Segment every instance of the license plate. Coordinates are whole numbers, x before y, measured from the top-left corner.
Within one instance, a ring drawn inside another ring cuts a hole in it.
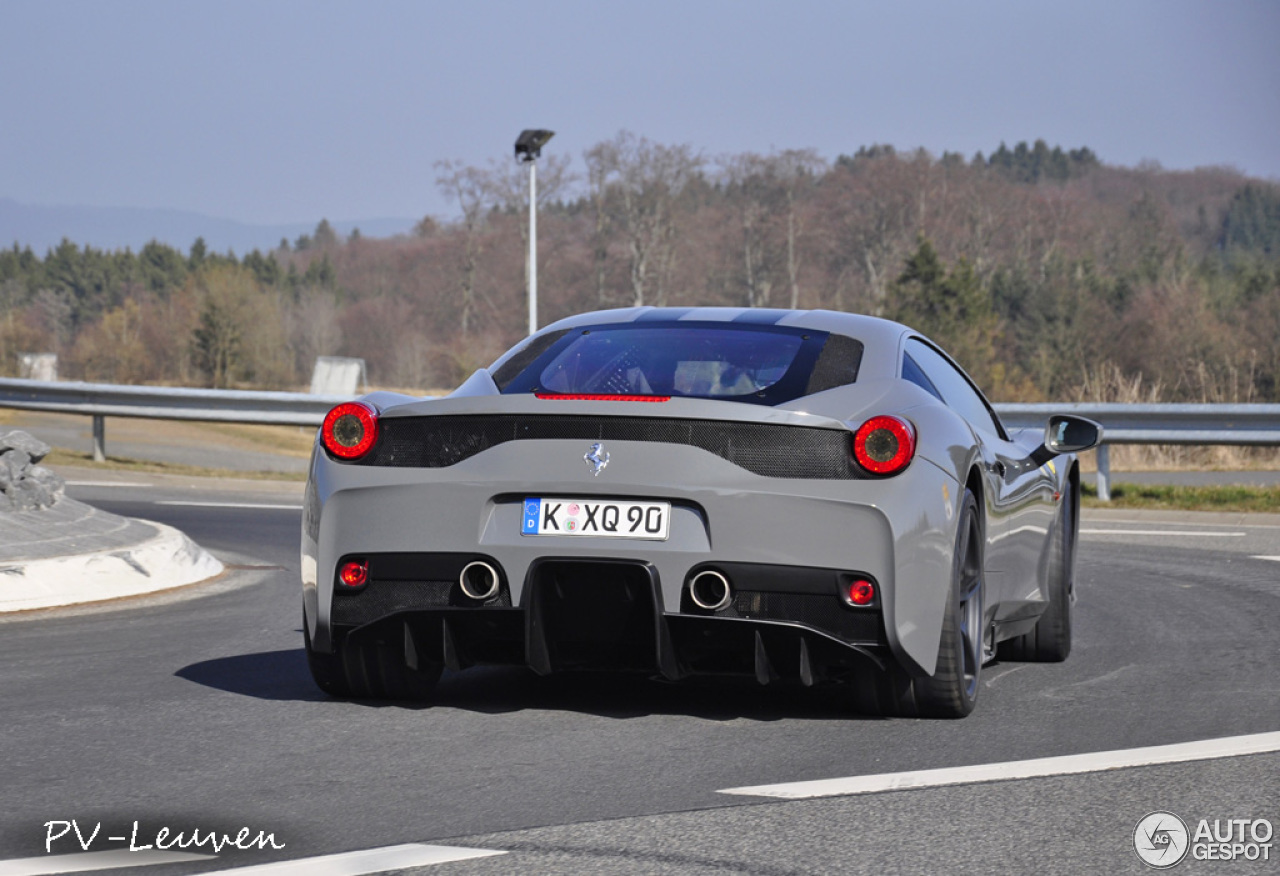
[[[671,505],[667,502],[608,501],[562,498],[527,498],[523,504],[522,535],[547,535],[613,537],[658,540],[668,539]]]

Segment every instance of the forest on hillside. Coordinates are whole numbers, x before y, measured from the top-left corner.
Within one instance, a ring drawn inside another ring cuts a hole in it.
[[[564,156],[547,155],[539,162],[538,281],[541,325],[582,310],[643,304],[823,308],[887,316],[914,325],[950,349],[995,401],[1102,400],[1127,387],[1130,400],[1280,402],[1280,186],[1223,167],[1171,172],[1151,163],[1132,168],[1105,165],[1091,150],[1021,144],[970,157],[870,146],[828,162],[809,149],[708,158],[686,145],[664,145],[624,132],[584,152],[580,176]],[[524,335],[527,321],[527,170],[511,161],[472,165],[452,160],[436,164],[437,183],[456,208],[456,221],[422,220],[411,235],[387,239],[337,236],[328,223],[267,253],[213,253],[198,239],[186,253],[161,243],[111,253],[68,241],[42,255],[16,246],[0,250],[0,375],[16,375],[19,352],[57,352],[61,378],[111,382],[292,389],[306,384],[316,355],[361,356],[375,385],[421,390],[451,387]]]

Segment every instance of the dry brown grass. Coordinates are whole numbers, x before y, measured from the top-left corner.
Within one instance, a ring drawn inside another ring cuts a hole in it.
[[[1111,470],[1130,471],[1221,470],[1226,471],[1270,470],[1280,469],[1280,448],[1266,447],[1155,445],[1114,445],[1110,451]],[[1165,388],[1160,381],[1149,382],[1141,375],[1126,375],[1113,363],[1105,363],[1085,373],[1082,384],[1071,401],[1086,403],[1153,404],[1167,401]],[[1232,379],[1230,387],[1213,386],[1205,369],[1192,369],[1198,377],[1201,402],[1224,404],[1248,403],[1254,399],[1244,396],[1238,388],[1244,382]],[[1083,471],[1096,471],[1095,455],[1089,452],[1080,458]]]
[[[314,427],[274,426],[228,423],[211,423],[175,420],[156,420],[109,416],[106,420],[106,444],[109,453],[113,442],[172,445],[202,445],[215,444],[229,449],[279,454],[299,458],[308,458],[315,435]],[[6,410],[0,413],[0,423],[9,428],[27,430],[38,434],[44,429],[74,430],[86,444],[91,441],[92,419],[85,415]]]
[[[94,462],[91,454],[67,450],[63,448],[55,448],[41,461],[56,470],[62,467],[72,467],[83,470],[102,470],[212,478],[223,480],[289,481],[300,482],[307,480],[307,474],[303,472],[248,471],[169,463],[155,462],[110,456],[102,463]]]

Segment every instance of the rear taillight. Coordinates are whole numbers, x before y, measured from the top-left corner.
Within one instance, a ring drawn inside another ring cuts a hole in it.
[[[368,581],[368,565],[366,560],[349,560],[342,564],[339,570],[339,580],[341,584],[349,588],[360,588]]]
[[[876,591],[875,586],[871,581],[864,579],[855,579],[848,586],[844,594],[846,601],[851,605],[861,607],[869,606],[875,601]]]
[[[365,455],[373,446],[377,437],[377,410],[362,402],[351,402],[338,405],[327,414],[321,429],[321,438],[326,450],[340,459],[353,460]]]
[[[885,476],[897,474],[906,468],[913,458],[916,442],[916,433],[911,423],[899,417],[886,415],[870,418],[854,433],[853,446],[855,459],[861,467],[870,473]]]

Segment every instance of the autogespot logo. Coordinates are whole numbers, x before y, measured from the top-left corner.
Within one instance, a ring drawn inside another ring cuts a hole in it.
[[[1165,869],[1175,866],[1185,858],[1189,847],[1189,833],[1185,823],[1177,816],[1169,812],[1157,811],[1144,817],[1136,826],[1133,839],[1136,852],[1144,863],[1156,869]]]

